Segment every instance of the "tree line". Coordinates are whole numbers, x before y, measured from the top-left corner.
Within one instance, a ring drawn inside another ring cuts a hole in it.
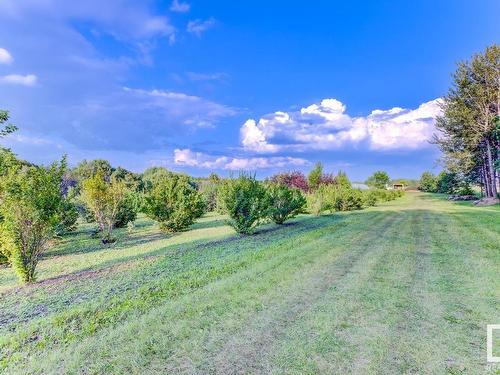
[[[155,167],[138,174],[120,167],[115,168],[106,160],[83,161],[73,168],[69,168],[65,158],[48,166],[39,166],[21,160],[8,149],[0,148],[0,262],[12,267],[22,282],[33,282],[36,278],[36,267],[44,252],[56,238],[75,230],[81,222],[93,223],[96,229],[93,234],[98,237],[104,246],[111,246],[117,239],[114,233],[115,228],[128,227],[131,231],[139,212],[158,223],[159,229],[166,233],[174,233],[185,230],[207,211],[216,211],[227,216],[227,223],[233,227],[237,233],[248,235],[254,233],[257,226],[265,222],[283,223],[301,213],[310,212],[318,216],[324,212],[354,210],[374,205],[378,201],[394,199],[401,194],[377,189],[365,192],[353,188],[345,173],[339,172],[336,176],[323,172],[323,166],[318,163],[307,177],[300,172],[281,173],[263,181],[257,180],[254,174],[242,173],[235,177],[222,178],[213,173],[207,178],[197,178]],[[5,128],[5,135],[14,131],[15,127]]]

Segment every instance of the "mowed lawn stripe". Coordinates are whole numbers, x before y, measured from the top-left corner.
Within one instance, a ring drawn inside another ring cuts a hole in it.
[[[357,227],[354,221],[366,219],[361,215],[339,215],[352,222],[353,226],[345,224],[333,217],[329,218],[321,218],[324,226],[320,229],[312,231],[298,238],[289,240],[281,244],[275,244],[266,249],[259,251],[263,258],[253,258],[252,267],[213,284],[208,284],[209,289],[219,285],[216,289],[218,297],[207,296],[206,291],[191,294],[176,305],[180,308],[180,314],[170,311],[171,316],[157,317],[158,313],[164,315],[165,308],[171,305],[170,301],[165,301],[166,304],[138,320],[134,319],[124,324],[123,328],[105,330],[102,339],[107,341],[108,336],[112,338],[109,344],[101,344],[103,352],[91,347],[100,343],[95,340],[97,333],[90,340],[84,340],[86,346],[90,344],[89,353],[104,353],[112,351],[130,350],[129,337],[135,337],[135,342],[132,348],[142,344],[138,339],[143,336],[152,329],[151,334],[155,337],[159,329],[162,333],[160,341],[169,338],[165,344],[173,350],[182,347],[179,337],[173,340],[172,333],[163,331],[168,329],[174,332],[182,328],[185,324],[196,327],[201,324],[207,324],[206,320],[199,321],[191,310],[202,311],[205,316],[203,309],[207,303],[212,310],[219,309],[234,315],[235,311],[228,308],[232,305],[240,317],[245,310],[239,310],[249,303],[254,306],[260,295],[266,297],[263,291],[255,288],[263,282],[262,288],[272,288],[278,281],[268,282],[269,277],[277,280],[289,278],[294,273],[278,272],[283,267],[293,267],[299,269],[306,267],[304,261],[315,262],[318,255],[326,251],[325,245],[332,240],[315,243],[315,238],[328,234],[333,238],[337,230],[343,233],[352,233],[353,229]],[[127,358],[133,358],[136,351],[132,349],[132,353],[118,355],[117,358],[122,358],[115,364],[111,359],[95,362],[108,366],[111,362],[117,372],[125,371],[128,362]],[[70,363],[74,354],[66,355],[65,348],[55,363],[59,363],[64,357]],[[78,345],[74,355],[85,361],[85,357],[75,353],[83,353],[87,351]],[[130,333],[131,329],[144,320],[148,321],[142,328]],[[204,304],[200,301],[188,302],[198,296],[209,299]],[[215,315],[209,322],[214,325],[218,320],[221,313]],[[111,343],[115,343],[125,340],[122,346],[113,344],[113,350],[107,346]],[[159,344],[163,354],[168,354],[169,350]],[[379,213],[373,212],[367,215],[372,218],[377,218]],[[170,323],[163,325],[154,322],[163,321],[164,318]],[[170,364],[175,361],[176,356],[168,356]],[[254,311],[253,307],[247,311],[249,319]],[[239,319],[234,327],[239,328],[243,322]],[[210,305],[218,301],[226,301],[221,304]],[[197,342],[193,341],[189,347],[196,346]],[[196,332],[187,336],[196,338]],[[149,356],[141,356],[142,360],[147,360]],[[230,290],[221,291],[222,287]],[[152,314],[151,322],[147,319]],[[147,334],[147,341],[152,338]],[[94,355],[88,358],[96,359]],[[379,229],[383,227],[382,221]],[[251,297],[245,296],[252,293]],[[257,308],[262,308],[259,303]],[[330,225],[324,224],[330,221]],[[166,365],[163,361],[162,366]]]
[[[190,245],[136,266],[130,274],[123,270],[119,279],[111,272],[101,279],[101,287],[109,293],[119,280],[129,286],[111,299],[105,299],[101,294],[32,320],[26,327],[18,328],[8,340],[0,339],[5,373],[184,373],[188,374],[233,373],[311,374],[322,373],[430,373],[471,374],[494,373],[485,363],[485,324],[500,316],[500,264],[499,233],[494,230],[500,219],[500,210],[463,206],[422,194],[408,194],[400,200],[363,211],[337,214],[318,218],[300,217],[293,225],[282,227],[266,226],[258,235]],[[52,300],[54,290],[45,291]]]

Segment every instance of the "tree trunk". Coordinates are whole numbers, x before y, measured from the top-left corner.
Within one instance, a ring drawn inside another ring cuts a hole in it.
[[[491,149],[490,140],[486,138],[486,148],[487,164],[487,168],[489,176],[490,188],[490,193],[489,197],[495,197],[497,196],[497,192],[496,181],[495,172],[493,166],[493,161]]]

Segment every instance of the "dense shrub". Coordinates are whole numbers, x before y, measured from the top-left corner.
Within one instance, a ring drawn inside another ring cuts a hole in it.
[[[363,196],[363,200],[364,204],[366,207],[370,207],[375,206],[378,201],[377,195],[376,195],[374,190],[366,190],[362,192]]]
[[[204,210],[204,203],[202,197],[192,184],[187,176],[170,173],[160,173],[154,178],[150,180],[151,185],[144,198],[144,212],[152,219],[158,222],[161,230],[172,233],[184,230],[194,223],[195,220],[203,214]]]
[[[218,190],[219,202],[221,208],[229,217],[228,224],[232,226],[238,233],[247,234],[251,234],[259,223],[266,215],[267,206],[266,194],[265,190],[261,183],[253,176],[242,174],[238,178],[224,180],[220,185]]]
[[[65,197],[61,202],[60,211],[59,216],[60,214],[60,221],[58,225],[56,231],[58,235],[63,234],[67,232],[71,232],[76,230],[79,213],[75,204]]]
[[[125,228],[129,222],[133,222],[137,219],[137,214],[140,205],[138,201],[139,200],[136,193],[128,192],[119,206],[118,212],[117,212],[114,226],[117,228]]]
[[[49,168],[29,166],[12,165],[0,179],[0,199],[2,203],[0,209],[2,220],[0,224],[0,247],[3,257],[7,259],[20,279],[25,282],[31,282],[35,280],[36,267],[42,254],[60,222],[61,206],[62,202],[61,181],[65,168],[64,160],[60,163],[54,163]]]
[[[356,189],[348,188],[340,186],[332,186],[330,195],[331,203],[332,208],[336,211],[347,211],[358,210],[363,207],[363,196],[360,190]]]
[[[282,224],[287,220],[295,216],[301,212],[306,202],[301,192],[296,188],[289,188],[288,186],[280,184],[271,183],[266,185],[267,215],[271,220],[278,224]]]

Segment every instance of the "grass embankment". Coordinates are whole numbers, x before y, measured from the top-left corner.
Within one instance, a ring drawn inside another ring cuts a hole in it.
[[[405,198],[363,211],[316,217],[303,216],[284,226],[267,225],[252,237],[235,236],[219,216],[210,216],[197,223],[191,231],[170,237],[160,234],[151,222],[141,219],[134,234],[121,233],[121,241],[114,247],[104,248],[88,236],[88,228],[66,238],[48,253],[40,265],[39,284],[18,288],[11,270],[0,268],[0,372],[17,373],[285,373],[305,374],[326,373],[437,373],[466,374],[495,373],[495,367],[486,366],[486,324],[500,323],[500,210],[496,207],[475,207],[447,202],[435,196],[409,193]]]

